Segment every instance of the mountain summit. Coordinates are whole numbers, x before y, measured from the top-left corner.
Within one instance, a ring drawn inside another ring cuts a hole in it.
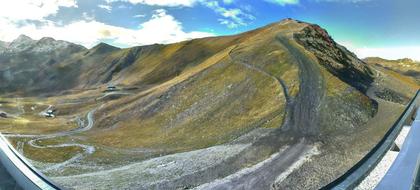
[[[55,40],[52,38],[43,38],[39,40],[34,40],[29,37],[24,35],[21,35],[10,43],[3,43],[3,45],[0,49],[0,80],[4,81],[6,82],[0,84],[0,92],[13,91],[20,89],[30,89],[38,86],[37,82],[38,80],[47,81],[51,79],[46,76],[54,72],[53,71],[52,65],[62,61],[79,52],[86,50],[83,46],[78,45],[65,41]]]
[[[50,97],[43,104],[54,106],[60,113],[54,121],[64,123],[90,123],[88,127],[76,127],[80,134],[72,134],[49,141],[47,146],[66,148],[65,155],[58,158],[47,148],[25,146],[25,156],[40,163],[51,161],[53,167],[59,165],[60,169],[46,170],[62,187],[78,189],[129,189],[135,187],[146,189],[161,189],[192,188],[203,184],[203,189],[230,189],[234,187],[250,189],[317,189],[352,166],[377,143],[399,115],[404,105],[415,92],[416,85],[410,84],[397,73],[386,72],[359,59],[344,47],[336,43],[324,29],[316,25],[291,19],[287,19],[258,29],[236,35],[204,38],[169,44],[157,44],[121,49],[105,44],[100,44],[89,50],[68,43],[47,38],[36,41],[23,38],[13,42],[19,49],[18,53],[0,53],[0,82],[0,92],[12,96]],[[87,153],[77,159],[77,164],[67,164],[67,155],[80,155],[87,148]],[[302,164],[290,171],[285,166],[292,166],[299,161],[304,160]],[[278,180],[285,172],[291,172],[284,179]],[[8,130],[22,130],[18,126]],[[37,127],[32,134],[39,134]],[[87,122],[81,120],[87,114]],[[120,165],[129,162],[130,167]]]
[[[86,49],[82,46],[78,45],[68,42],[59,40],[53,40],[55,39],[49,37],[45,37],[39,40],[34,40],[31,38],[25,35],[20,35],[19,37],[12,41],[9,45],[5,47],[4,53],[20,53],[24,52],[31,53],[52,53],[61,51],[65,51],[67,49],[72,49],[71,51],[73,52],[82,50]]]
[[[19,37],[12,41],[8,47],[7,48],[8,51],[13,52],[19,52],[23,51],[28,48],[32,46],[35,42],[35,40],[25,35],[20,35]]]

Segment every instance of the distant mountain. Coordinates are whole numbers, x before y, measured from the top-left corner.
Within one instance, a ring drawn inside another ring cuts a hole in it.
[[[389,60],[376,57],[371,57],[363,59],[365,62],[386,68],[397,72],[406,75],[412,76],[420,79],[420,62],[415,61],[411,59],[407,58],[395,60]]]
[[[70,51],[70,54],[73,50],[74,52],[86,49],[82,46],[74,44],[69,42],[58,40],[53,40],[55,39],[49,37],[45,37],[39,40],[34,40],[29,37],[24,35],[20,35],[19,37],[5,46],[5,50],[3,50],[2,54],[9,54],[16,53],[14,54],[23,53],[49,53],[65,51]]]
[[[413,80],[415,80],[417,84],[420,84],[420,62],[407,58],[395,60],[388,60],[376,57],[370,57],[363,60],[373,66],[382,68],[387,70],[388,71],[396,72],[397,73],[410,78]]]
[[[18,53],[16,52],[21,52],[32,47],[36,42],[36,41],[27,36],[23,35],[20,35],[20,36],[10,43],[6,50],[8,51],[6,52],[13,52]]]
[[[120,48],[115,47],[105,43],[102,42],[100,43],[92,48],[93,49],[89,50],[89,53],[93,52],[102,54],[106,53],[110,53],[117,50],[120,50]]]
[[[58,63],[72,56],[74,54],[86,50],[83,46],[78,45],[68,42],[56,40],[49,38],[43,38],[39,40],[34,40],[29,37],[21,34],[17,39],[9,43],[2,43],[0,50],[0,80],[4,81],[6,82],[0,84],[0,92],[12,92],[18,90],[22,92],[39,87],[38,82],[48,80],[48,76],[51,74],[53,65]]]

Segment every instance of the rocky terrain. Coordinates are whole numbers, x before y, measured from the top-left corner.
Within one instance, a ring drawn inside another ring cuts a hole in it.
[[[377,143],[401,112],[418,87],[416,80],[402,75],[398,72],[359,59],[344,47],[334,42],[327,32],[319,26],[290,19],[237,35],[197,39],[166,45],[158,44],[122,49],[102,43],[90,49],[66,42],[46,38],[36,41],[23,36],[10,43],[0,43],[0,79],[9,82],[0,84],[1,102],[0,110],[9,117],[0,119],[0,131],[5,132],[21,153],[43,172],[64,187],[79,189],[173,189],[188,188],[211,189],[318,189],[346,171]],[[57,117],[50,119],[43,118],[42,114],[53,107],[57,110]]]
[[[0,80],[5,82],[0,83],[0,92],[5,93],[9,92],[25,94],[30,91],[36,91],[36,89],[41,89],[45,90],[49,85],[49,81],[54,80],[54,65],[68,58],[75,53],[85,50],[82,46],[63,41],[57,41],[51,38],[43,38],[39,40],[34,40],[26,36],[22,35],[15,40],[9,43],[0,43],[0,61],[1,65],[0,70]]]

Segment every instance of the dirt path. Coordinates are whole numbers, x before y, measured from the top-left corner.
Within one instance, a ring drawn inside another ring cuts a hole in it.
[[[232,55],[232,54],[238,47],[238,45],[232,49],[228,54],[230,59],[235,63],[241,64],[242,65],[249,69],[254,70],[263,74],[269,77],[278,82],[278,83],[283,90],[285,98],[288,103],[291,101],[289,94],[289,92],[287,86],[283,80],[281,78],[274,76],[266,71],[254,65],[248,63],[247,61],[243,60],[236,60]]]
[[[127,95],[131,95],[135,94],[131,92],[117,91],[115,92],[108,92],[106,93],[102,96],[98,98],[95,99],[98,100],[102,100],[107,97],[110,96],[120,95],[122,96]]]
[[[281,35],[278,35],[277,38],[280,43],[286,48],[296,61],[298,65],[299,69],[299,74],[300,82],[299,93],[293,103],[291,113],[289,114],[290,118],[290,125],[285,126],[284,130],[290,130],[300,135],[305,136],[310,135],[314,135],[318,134],[319,130],[318,125],[318,115],[319,109],[321,102],[324,97],[325,90],[325,86],[320,68],[304,54],[295,45],[290,43],[289,39],[285,36]]]
[[[94,116],[95,111],[100,108],[96,108],[90,111],[89,111],[86,117],[87,121],[87,125],[85,127],[83,122],[79,122],[79,128],[73,130],[60,132],[52,134],[42,135],[29,135],[11,134],[3,135],[7,137],[26,138],[35,138],[27,142],[32,147],[40,149],[51,148],[76,147],[82,148],[85,152],[77,154],[71,158],[61,163],[55,164],[43,169],[43,173],[44,172],[52,170],[57,170],[67,165],[78,161],[91,154],[95,152],[95,147],[93,146],[76,143],[69,143],[53,145],[39,145],[38,142],[42,140],[46,140],[60,137],[67,136],[83,132],[90,130],[94,124]]]
[[[305,155],[311,154],[312,151],[315,147],[306,143],[303,138],[299,143],[289,146],[287,146],[284,150],[280,151],[264,161],[250,168],[244,169],[227,177],[202,185],[195,189],[206,189],[229,190],[254,189],[270,189],[271,185],[275,182],[278,177],[285,173],[289,170],[293,170],[292,165],[302,159],[306,159]]]

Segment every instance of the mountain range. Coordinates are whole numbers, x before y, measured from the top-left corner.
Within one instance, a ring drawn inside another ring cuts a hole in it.
[[[10,43],[0,42],[0,61],[1,65],[0,72],[0,80],[4,81],[0,86],[1,92],[7,92],[28,91],[33,86],[41,86],[41,83],[49,83],[47,82],[55,74],[50,74],[52,73],[56,64],[68,58],[74,54],[87,49],[79,45],[63,41],[57,41],[51,38],[43,38],[39,40],[34,40],[26,36],[22,35]]]
[[[420,67],[411,60],[390,61],[377,58],[361,59],[331,38],[327,31],[316,25],[291,19],[286,19],[261,28],[236,35],[196,39],[170,44],[156,44],[122,49],[103,43],[89,49],[68,42],[45,38],[34,40],[22,35],[11,43],[0,42],[0,81],[0,93],[6,97],[46,97],[54,100],[69,96],[74,99],[94,98],[90,102],[103,102],[94,114],[95,122],[91,129],[75,139],[96,147],[97,151],[80,164],[109,164],[110,157],[118,158],[118,162],[134,162],[124,153],[110,153],[103,148],[154,150],[142,159],[157,158],[166,155],[174,155],[203,150],[210,147],[244,145],[242,149],[225,153],[221,161],[199,170],[182,171],[180,175],[169,177],[160,176],[147,178],[136,177],[118,170],[108,170],[119,177],[119,181],[91,183],[111,176],[106,171],[102,174],[71,168],[48,174],[66,187],[79,188],[127,188],[128,181],[145,189],[154,188],[167,188],[172,189],[198,186],[217,189],[231,187],[254,189],[265,188],[288,189],[317,189],[348,169],[379,141],[417,90],[420,78]],[[261,169],[252,170],[252,175],[256,180],[249,180],[246,175],[238,175],[228,180],[215,181],[262,162]],[[278,176],[286,171],[284,165],[292,164],[308,154],[311,159],[290,172],[284,179],[278,180]],[[128,94],[107,99],[102,93],[110,86],[117,87]],[[72,107],[57,104],[56,108],[67,118],[67,112],[82,112],[82,106]],[[284,154],[278,153],[286,144],[288,148]],[[68,176],[64,179],[59,177],[64,173]],[[37,160],[28,153],[27,158]],[[187,160],[193,164],[199,160]],[[203,153],[203,158],[211,156]]]

